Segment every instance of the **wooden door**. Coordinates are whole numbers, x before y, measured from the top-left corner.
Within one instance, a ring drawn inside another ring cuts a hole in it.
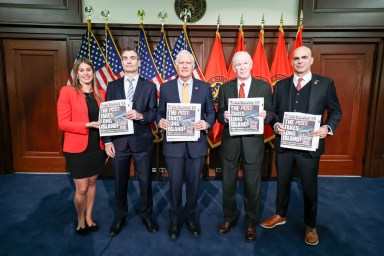
[[[321,159],[319,175],[345,175],[362,176],[363,172],[363,160],[365,155],[366,141],[370,95],[374,65],[375,44],[314,44],[313,49],[314,63],[311,71],[333,78],[341,105],[343,115],[338,127],[333,136],[329,136],[326,140],[326,150]]]
[[[56,105],[60,88],[65,84],[68,77],[66,43],[65,41],[33,40],[4,40],[4,49],[9,111],[14,170],[18,172],[26,171],[31,172],[61,172],[65,171],[65,161],[62,155],[62,137],[59,131],[57,122]]]

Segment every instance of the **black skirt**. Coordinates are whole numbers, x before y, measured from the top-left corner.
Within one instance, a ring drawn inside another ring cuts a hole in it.
[[[88,143],[87,148],[83,152],[79,153],[71,153],[65,152],[64,155],[66,159],[67,167],[69,171],[74,179],[78,179],[90,177],[95,175],[99,175],[102,171],[105,163],[106,155],[104,151],[100,147],[100,138],[98,129],[90,128],[89,130]],[[85,92],[88,109],[89,120],[96,121],[98,120],[99,108],[96,100],[93,95],[94,94],[86,93]]]

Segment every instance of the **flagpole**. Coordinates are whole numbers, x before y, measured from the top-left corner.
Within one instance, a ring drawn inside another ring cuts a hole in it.
[[[91,18],[92,14],[94,11],[93,12],[93,7],[91,6],[86,6],[84,10],[85,10],[85,13],[88,13],[87,22],[87,33],[88,41],[87,45],[88,51],[88,59],[91,59],[90,48],[90,38],[91,22]]]

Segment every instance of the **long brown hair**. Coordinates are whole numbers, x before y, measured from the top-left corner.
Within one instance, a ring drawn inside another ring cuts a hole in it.
[[[80,64],[84,63],[88,65],[92,68],[93,73],[92,86],[93,84],[92,92],[98,102],[102,102],[103,100],[98,88],[96,80],[96,77],[94,65],[92,63],[88,58],[80,57],[82,58],[77,59],[74,65],[73,71],[76,76],[76,78],[73,83],[73,85],[78,93],[79,93],[85,96],[85,95],[81,88],[82,85],[81,85],[77,76]]]

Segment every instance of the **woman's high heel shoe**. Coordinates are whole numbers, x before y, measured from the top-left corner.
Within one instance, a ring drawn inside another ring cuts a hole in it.
[[[86,235],[88,231],[87,227],[81,228],[81,226],[78,230],[76,227],[76,232],[77,234],[82,236]]]

